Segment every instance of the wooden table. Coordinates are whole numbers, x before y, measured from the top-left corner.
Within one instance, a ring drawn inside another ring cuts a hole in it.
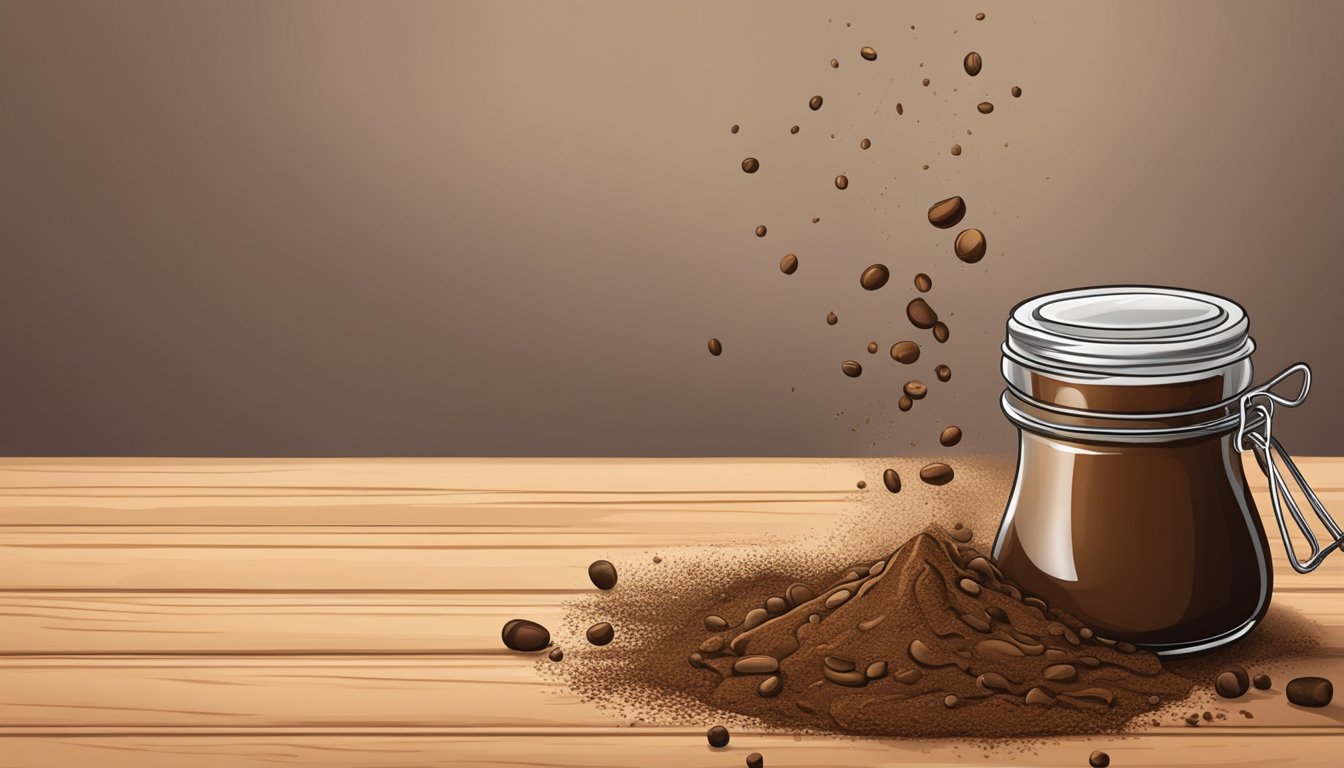
[[[1001,461],[962,459],[958,480],[945,488],[909,487],[895,498],[880,487],[881,462],[850,460],[382,460],[0,459],[0,766],[391,766],[741,766],[746,752],[761,751],[771,766],[974,765],[1084,765],[1091,749],[1105,748],[1117,766],[1185,763],[1337,765],[1344,756],[1344,700],[1317,711],[1289,706],[1281,693],[1289,674],[1323,674],[1344,686],[1344,554],[1308,578],[1277,566],[1276,609],[1306,616],[1321,624],[1322,647],[1312,657],[1289,661],[1275,677],[1275,689],[1234,704],[1255,714],[1197,727],[1161,726],[1127,738],[1073,739],[1014,748],[893,740],[859,740],[736,733],[727,754],[708,750],[700,728],[636,727],[581,701],[536,673],[533,660],[502,650],[498,629],[515,615],[559,627],[562,601],[591,591],[585,565],[601,556],[623,566],[726,540],[736,544],[805,539],[825,527],[883,513],[917,520],[942,492],[995,518],[1010,476]],[[1344,514],[1344,459],[1308,459],[1302,467],[1328,505]],[[911,478],[921,461],[893,462]]]

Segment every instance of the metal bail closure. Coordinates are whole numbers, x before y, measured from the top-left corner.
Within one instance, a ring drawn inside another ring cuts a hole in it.
[[[1344,546],[1344,534],[1307,483],[1290,456],[1272,435],[1272,421],[1276,405],[1292,408],[1302,404],[1308,395],[1311,379],[1310,367],[1304,363],[1298,363],[1286,369],[1269,381],[1244,393],[1241,397],[1236,446],[1239,452],[1254,451],[1257,461],[1269,482],[1273,509],[1283,542],[1293,568],[1300,573],[1308,573],[1316,569],[1329,553]],[[1310,525],[1304,517],[1287,481],[1275,460],[1281,459],[1299,490],[1306,498],[1319,521],[1326,527],[1332,541],[1322,548]],[[1310,555],[1304,560],[1299,560],[1289,534],[1284,513],[1285,507],[1310,546]],[[1299,371],[1302,375],[1301,391],[1293,398],[1285,398],[1271,390]]]

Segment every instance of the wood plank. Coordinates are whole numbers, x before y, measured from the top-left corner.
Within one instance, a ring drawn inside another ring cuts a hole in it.
[[[1333,730],[1289,729],[1274,732],[1217,730],[1218,739],[1206,737],[1213,730],[1183,729],[1143,737],[1071,738],[1036,744],[963,744],[952,741],[857,740],[737,733],[726,750],[709,750],[700,731],[687,729],[671,732],[636,729],[572,729],[544,732],[480,731],[463,735],[435,733],[294,734],[290,732],[204,735],[142,734],[99,736],[75,735],[52,738],[0,737],[0,749],[6,768],[46,768],[50,766],[97,766],[109,768],[270,768],[277,764],[319,765],[331,768],[497,768],[502,765],[541,768],[719,768],[742,765],[748,752],[762,752],[768,766],[799,768],[852,768],[887,765],[928,768],[962,764],[1067,767],[1084,766],[1092,750],[1105,749],[1115,766],[1195,764],[1257,768],[1275,766],[1337,766],[1340,736]]]
[[[408,593],[404,594],[146,593],[0,593],[0,656],[71,654],[335,655],[339,654],[488,655],[502,652],[498,633],[506,620],[527,617],[560,632],[564,613],[563,603],[593,590],[578,590],[567,593]],[[1311,619],[1318,624],[1322,652],[1344,654],[1344,603],[1336,593],[1282,591],[1274,596],[1274,610]]]
[[[487,656],[306,658],[278,657],[107,657],[87,656],[6,658],[0,665],[5,685],[0,694],[0,724],[32,733],[49,727],[63,730],[227,727],[296,729],[405,727],[477,729],[486,728],[526,729],[630,726],[616,714],[582,701],[558,682],[536,673],[537,658],[495,654]],[[1314,711],[1288,704],[1281,688],[1289,678],[1309,673],[1344,680],[1344,657],[1315,655],[1277,662],[1272,668],[1276,688],[1268,692],[1255,691],[1234,702],[1198,700],[1179,704],[1176,712],[1160,716],[1165,728],[1184,729],[1181,717],[1191,711],[1227,712],[1229,719],[1208,723],[1202,730],[1292,727],[1327,728],[1344,740],[1344,700]],[[573,653],[601,653],[601,649],[571,647]],[[1253,721],[1236,714],[1241,708],[1253,713]]]

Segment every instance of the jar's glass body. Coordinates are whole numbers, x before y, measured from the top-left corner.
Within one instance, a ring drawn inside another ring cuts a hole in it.
[[[1017,480],[993,550],[999,564],[1023,589],[1074,615],[1101,636],[1130,642],[1164,654],[1193,653],[1230,642],[1249,632],[1267,611],[1272,589],[1272,572],[1266,539],[1230,432],[1161,443],[1062,439],[1021,428]]]

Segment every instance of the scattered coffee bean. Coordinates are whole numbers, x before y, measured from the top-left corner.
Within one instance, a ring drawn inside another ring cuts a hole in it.
[[[861,490],[867,487],[866,481],[860,480],[856,483],[856,487]]]
[[[922,329],[932,329],[938,320],[937,314],[921,296],[913,300],[907,305],[906,312],[908,318],[915,327]]]
[[[917,669],[908,669],[898,673],[894,676],[897,681],[904,684],[913,684],[917,682],[921,679],[923,674],[921,670]]]
[[[1094,633],[1092,629],[1088,627],[1084,627],[1079,630],[1078,634],[1081,639],[1085,640],[1089,640],[1094,637]]]
[[[793,134],[797,134],[801,128],[797,125],[795,125],[790,128],[790,133]]]
[[[746,764],[747,768],[763,768],[764,762],[761,753],[753,752],[746,757]]]
[[[744,172],[750,174],[754,174],[760,167],[759,161],[753,157],[748,157],[742,161],[741,165]]]
[[[937,376],[939,381],[952,381],[952,369],[947,367],[946,365],[941,365],[933,369],[933,373]]]
[[[838,322],[838,316],[836,316],[834,312],[829,312],[826,317],[826,321],[828,325],[836,325]]]
[[[1028,705],[1040,705],[1049,706],[1054,704],[1054,698],[1047,692],[1041,688],[1037,687],[1033,687],[1027,693],[1024,698],[1024,703]]]
[[[1246,693],[1247,687],[1244,681],[1244,670],[1243,676],[1239,677],[1231,671],[1224,671],[1217,676],[1215,682],[1215,690],[1219,696],[1228,699],[1234,699],[1238,698]]]
[[[786,591],[786,600],[794,607],[804,604],[813,600],[816,596],[814,592],[806,586],[800,583],[794,583],[789,586]]]
[[[734,674],[743,675],[774,674],[779,668],[779,663],[776,658],[766,655],[750,655],[737,658],[734,662],[732,668]]]
[[[1018,86],[1014,85],[1011,89],[1011,95],[1015,98],[1020,97],[1022,93],[1022,89]]]
[[[662,562],[663,558],[659,556],[656,555],[652,557],[652,561],[654,564],[658,564]]]
[[[776,695],[782,690],[782,679],[777,675],[772,675],[761,682],[757,687],[757,694],[763,697],[771,697]]]
[[[896,106],[896,111],[898,115],[903,115],[903,104],[898,102]]]
[[[790,253],[782,257],[779,266],[782,273],[786,275],[791,275],[795,273],[799,265],[798,257],[794,253]]]
[[[847,178],[844,174],[836,176],[834,182],[837,189],[842,190],[847,189],[849,183]]]
[[[942,431],[939,437],[940,444],[946,447],[951,447],[956,445],[962,440],[962,432],[960,428],[954,425],[946,428]]]
[[[985,14],[982,12],[978,12],[980,13],[975,14],[975,18],[977,21],[981,21],[985,19]]]
[[[834,58],[830,60],[830,64],[832,68],[837,68],[841,65],[840,64],[838,60]]]
[[[860,54],[863,59],[869,61],[874,61],[877,57],[877,53],[874,48],[867,46],[861,48]]]
[[[703,655],[699,652],[693,652],[688,657],[688,661],[691,666],[695,668],[704,668],[705,664]]]
[[[540,624],[529,620],[519,619],[512,619],[502,626],[501,637],[504,645],[511,650],[522,652],[532,652],[539,651],[550,645],[550,635],[548,630]]]
[[[1286,693],[1290,702],[1300,706],[1316,708],[1329,705],[1333,696],[1333,686],[1330,680],[1320,677],[1313,677],[1309,676],[1296,678],[1289,681],[1286,687]]]
[[[772,596],[766,600],[765,605],[766,611],[772,615],[781,615],[787,611],[788,607],[785,598],[781,596]]]
[[[956,707],[959,702],[958,696],[952,694],[948,694],[943,701],[945,707],[950,708]]]
[[[1211,722],[1214,719],[1212,713],[1208,711],[1204,711],[1202,714],[1202,720]]]
[[[1107,768],[1110,764],[1110,757],[1105,751],[1093,751],[1089,757],[1088,761],[1090,768]]]
[[[911,410],[913,403],[913,399],[903,395],[898,400],[898,409],[903,412]]]
[[[901,489],[901,480],[896,470],[889,468],[883,472],[883,482],[888,491],[892,493],[898,493]]]
[[[886,676],[888,671],[888,664],[884,661],[876,661],[869,664],[864,671],[865,676],[870,680],[880,679]]]
[[[871,354],[876,354],[879,349],[879,345],[874,341],[870,341],[867,345],[867,351]]]
[[[552,648],[548,655],[548,659],[553,662],[559,662],[563,660],[564,655],[563,650],[557,646]]]
[[[856,663],[851,659],[844,657],[830,655],[823,657],[823,664],[828,668],[834,671],[841,672],[853,671],[856,667]]]
[[[765,237],[768,231],[766,225],[758,225],[755,229],[755,233],[757,237]]]
[[[934,226],[941,229],[948,229],[959,223],[966,213],[966,206],[963,199],[959,195],[935,203],[928,209],[928,220]]]
[[[744,631],[754,628],[764,623],[770,618],[768,612],[763,608],[755,608],[748,611],[741,626]]]
[[[610,590],[616,585],[618,577],[617,572],[613,564],[605,560],[598,560],[590,564],[588,568],[588,574],[592,583],[601,590]],[[719,354],[713,350],[713,344],[711,344],[711,353]]]
[[[704,625],[707,630],[714,632],[719,632],[727,629],[729,625],[726,619],[717,615],[707,615],[704,619]]]
[[[1077,678],[1077,668],[1069,664],[1056,664],[1045,667],[1042,674],[1045,679],[1053,682],[1068,683],[1075,681]]]
[[[856,670],[846,671],[837,671],[827,667],[823,667],[822,672],[823,676],[831,682],[840,685],[850,687],[861,687],[867,684],[868,681],[862,672]]]
[[[978,596],[981,592],[981,588],[979,584],[973,580],[968,578],[963,578],[959,580],[958,585],[962,591],[972,596]]]
[[[992,113],[994,109],[994,105],[989,102],[982,102],[977,105],[977,110],[982,114],[988,114]]]
[[[604,622],[599,622],[589,627],[586,631],[586,637],[589,643],[596,646],[604,646],[610,643],[614,637],[614,628],[610,623]]]
[[[933,335],[936,341],[940,343],[946,343],[950,337],[950,329],[943,321],[937,321],[932,330]]]
[[[1271,688],[1272,684],[1271,678],[1266,674],[1261,673],[1256,675],[1252,681],[1255,688],[1259,690],[1267,690]]]
[[[861,273],[860,280],[860,284],[863,289],[870,291],[881,289],[888,282],[890,275],[888,268],[882,264],[873,264],[868,267]]]
[[[826,598],[824,604],[827,609],[834,609],[845,603],[851,597],[852,593],[846,589],[840,589]]]
[[[740,126],[736,124],[735,124],[731,126],[730,132],[734,134],[738,133],[739,132]]]
[[[819,95],[814,95],[809,101],[809,108],[814,111],[816,111],[820,109],[823,103],[823,98]]]
[[[722,748],[727,746],[730,740],[730,735],[728,731],[725,727],[716,725],[710,728],[707,732],[707,740],[710,746],[716,748]]]
[[[924,398],[927,394],[927,386],[921,382],[913,380],[905,383],[903,390],[904,394],[914,400],[919,400]]]
[[[927,484],[937,486],[945,485],[953,479],[954,475],[953,469],[949,465],[942,463],[931,463],[921,469],[919,475],[921,480]]]
[[[912,341],[902,341],[893,345],[890,351],[891,357],[898,362],[905,364],[912,364],[918,360],[920,356],[920,349],[919,345]]]
[[[926,274],[922,273],[918,273],[914,279],[914,286],[921,292],[928,292],[932,287],[932,282],[930,277]]]
[[[949,151],[952,156],[960,156],[962,153],[962,148],[960,144],[954,144],[950,147]]]
[[[723,347],[721,341],[716,338],[711,338],[708,343],[708,349],[711,355],[716,356],[722,355]]]
[[[979,632],[987,633],[991,630],[992,626],[990,622],[984,617],[968,613],[963,613],[958,617],[962,622]]]
[[[964,68],[967,74],[972,77],[976,76],[981,72],[982,66],[982,56],[978,53],[973,51],[966,54],[963,61]]]
[[[954,251],[958,259],[969,264],[978,263],[985,255],[987,251],[987,240],[980,230],[972,228],[964,230],[957,235],[954,244]]]
[[[930,86],[930,81],[927,77],[922,80],[922,85],[926,87]]]
[[[842,363],[842,372],[847,376],[853,378],[860,376],[862,372],[862,368],[861,364],[853,360],[847,360]]]
[[[860,143],[860,148],[865,151],[871,147],[871,141],[867,138],[863,138]]]

